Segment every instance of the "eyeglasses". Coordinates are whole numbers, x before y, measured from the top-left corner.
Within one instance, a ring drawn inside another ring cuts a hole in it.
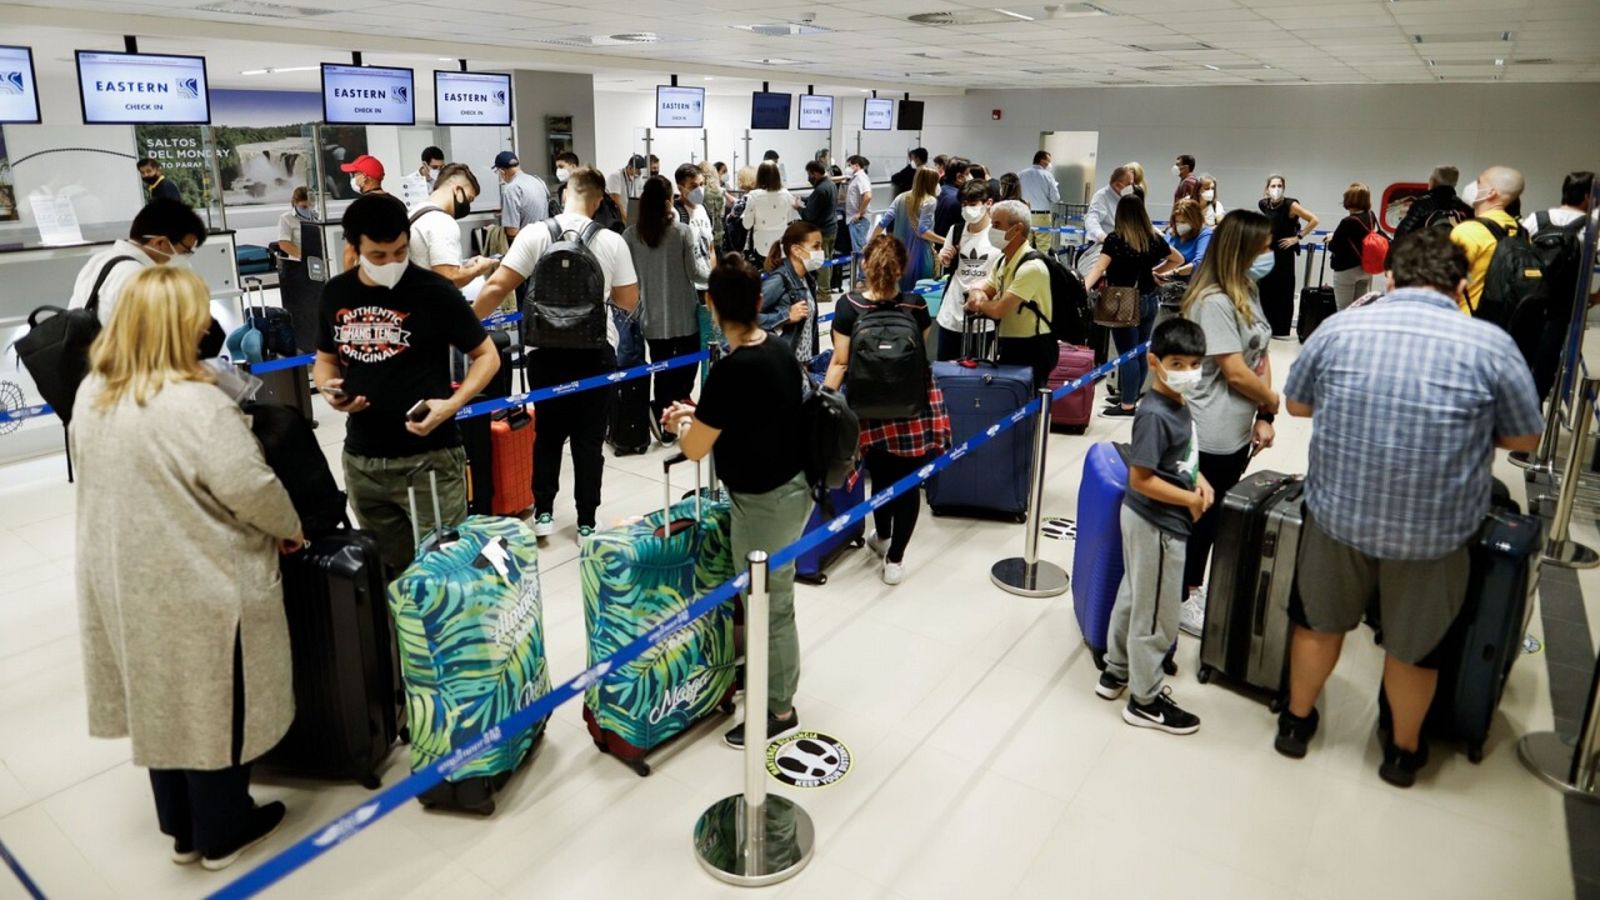
[[[174,249],[170,255],[177,256],[193,256],[196,248],[196,244],[184,244],[186,243],[172,244],[171,240],[164,236],[152,235],[143,235],[142,240],[147,244],[152,241],[160,239],[168,241],[169,245],[172,245]]]

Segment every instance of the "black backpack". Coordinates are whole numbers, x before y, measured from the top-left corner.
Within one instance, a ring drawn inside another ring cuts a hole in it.
[[[1027,300],[1023,306],[1032,311],[1047,328],[1057,341],[1075,345],[1088,344],[1094,314],[1084,284],[1078,275],[1051,255],[1035,250],[1025,255],[1018,265],[1034,260],[1040,260],[1049,271],[1053,317],[1046,317],[1036,302]]]
[[[914,316],[896,301],[874,303],[850,294],[845,299],[861,312],[851,335],[851,350],[846,379],[846,389],[851,407],[860,418],[903,419],[921,416],[929,410],[929,368],[923,335]]]
[[[529,324],[526,344],[532,349],[601,350],[608,346],[605,278],[603,268],[589,246],[602,227],[591,220],[578,235],[564,231],[555,219],[545,222],[550,232],[550,244],[535,265],[524,305],[524,322]]]
[[[625,226],[622,220],[621,214],[616,202],[608,192],[602,195],[601,202],[592,220],[602,228],[610,230],[620,234],[625,231]]]
[[[314,537],[330,534],[346,522],[346,496],[339,488],[310,423],[297,409],[278,404],[250,402],[242,407],[251,420],[251,429],[262,447],[265,460],[285,487],[307,536]]]
[[[1537,340],[1537,333],[1542,329],[1549,303],[1543,260],[1521,229],[1512,234],[1495,222],[1480,218],[1478,220],[1497,240],[1486,275],[1478,303],[1472,309],[1472,316],[1498,325],[1509,333],[1522,346]]]
[[[729,211],[725,216],[724,227],[724,238],[718,249],[722,252],[739,252],[745,254],[747,258],[752,250],[753,232],[743,224],[742,215],[745,208],[745,201],[742,197]]]
[[[814,495],[825,501],[826,492],[843,488],[856,469],[859,461],[859,419],[846,397],[841,393],[825,386],[809,386],[802,407],[802,420],[806,435],[805,474]]]
[[[38,392],[64,424],[71,421],[76,392],[88,372],[90,347],[102,328],[98,311],[101,287],[113,269],[122,262],[135,262],[135,258],[123,255],[112,258],[105,263],[95,281],[85,307],[68,309],[55,306],[41,306],[28,316],[29,333],[15,343],[19,359],[35,382]]]
[[[1452,231],[1455,226],[1472,218],[1471,210],[1448,202],[1443,208],[1437,208],[1430,212],[1423,221],[1422,228],[1437,227]]]
[[[1535,254],[1541,258],[1548,304],[1545,313],[1547,321],[1567,321],[1577,294],[1582,253],[1581,234],[1588,220],[1588,216],[1580,216],[1566,226],[1554,225],[1547,210],[1535,213],[1535,229],[1530,240]]]

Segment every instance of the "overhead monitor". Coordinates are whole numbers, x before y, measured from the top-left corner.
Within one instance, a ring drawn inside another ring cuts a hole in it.
[[[763,92],[753,92],[752,100],[751,130],[786,130],[790,127],[792,95],[787,93]]]
[[[704,87],[682,87],[671,85],[658,85],[656,89],[656,128],[704,128],[705,91]]]
[[[211,120],[205,58],[198,56],[112,52],[77,50],[76,55],[83,120],[86,124],[209,124]]]
[[[17,124],[36,124],[41,122],[40,109],[31,51],[29,47],[0,45],[0,123]]]
[[[798,129],[803,130],[832,130],[834,97],[830,95],[817,95],[805,94],[800,96]]]
[[[511,78],[510,74],[449,71],[435,70],[434,117],[437,126],[468,126],[473,125],[510,126],[512,121]]]
[[[923,101],[903,100],[899,102],[899,130],[914,131],[921,131],[923,124],[924,105]]]
[[[415,121],[414,72],[409,68],[352,65],[322,63],[321,70],[324,121],[329,124],[358,125],[368,124],[413,125]]]
[[[865,101],[863,124],[864,130],[891,130],[894,107],[894,101],[890,99],[868,98]]]

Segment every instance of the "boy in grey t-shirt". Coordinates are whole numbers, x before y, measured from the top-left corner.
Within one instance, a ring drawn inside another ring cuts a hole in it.
[[[1105,664],[1095,692],[1104,699],[1116,701],[1131,684],[1131,697],[1121,716],[1128,724],[1182,735],[1196,732],[1200,719],[1177,706],[1162,686],[1164,658],[1176,637],[1182,594],[1186,544],[1192,522],[1198,520],[1214,500],[1212,489],[1198,470],[1198,451],[1194,423],[1184,399],[1197,386],[1206,349],[1204,333],[1197,324],[1184,319],[1171,319],[1155,329],[1148,354],[1156,380],[1152,390],[1139,404],[1133,424],[1128,483],[1120,517],[1125,572],[1112,613]]]

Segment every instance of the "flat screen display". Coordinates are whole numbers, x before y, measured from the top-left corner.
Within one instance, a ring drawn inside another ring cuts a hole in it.
[[[828,95],[807,95],[800,95],[798,129],[803,130],[831,130],[833,123],[834,96]]]
[[[414,125],[415,121],[414,72],[409,68],[362,66],[323,63],[321,69],[323,109],[325,123],[355,125],[366,124]]]
[[[790,126],[792,95],[787,93],[761,92],[753,92],[751,126],[752,130],[787,130]]]
[[[35,124],[41,121],[40,110],[31,51],[29,47],[0,45],[0,123]]]
[[[77,50],[76,55],[83,120],[87,124],[209,124],[211,119],[205,59],[198,56],[141,54]]]
[[[656,128],[704,128],[705,89],[701,87],[682,87],[667,85],[658,85],[656,89]]]
[[[435,92],[434,97],[435,124],[442,126],[510,126],[512,122],[511,79],[510,74],[464,72],[434,70]]]
[[[863,125],[864,130],[891,130],[894,107],[894,101],[890,99],[866,98],[865,103]]]
[[[923,119],[924,105],[923,101],[903,100],[899,102],[899,130],[920,131],[923,125]]]

